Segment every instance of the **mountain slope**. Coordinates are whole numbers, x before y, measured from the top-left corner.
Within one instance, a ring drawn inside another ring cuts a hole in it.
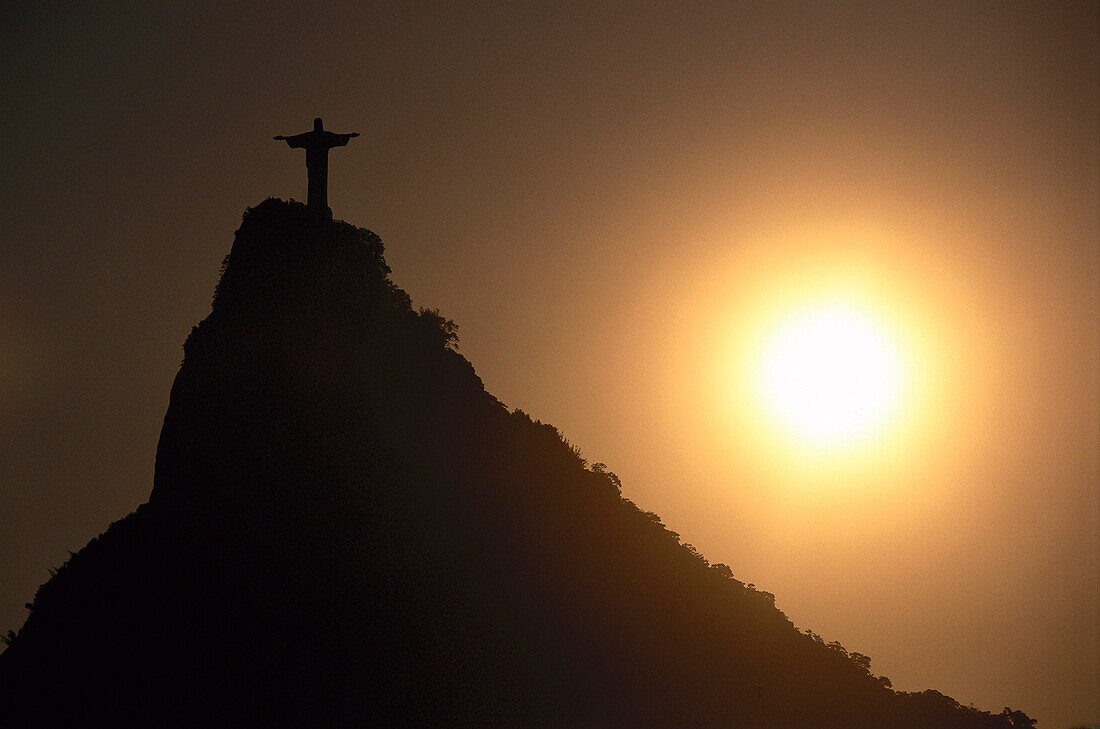
[[[433,311],[418,311],[390,280],[377,235],[316,217],[300,204],[269,200],[246,213],[215,293],[211,314],[189,335],[161,435],[151,499],[72,557],[38,593],[25,626],[0,657],[0,703],[11,726],[230,726],[767,727],[882,727],[1002,729],[1032,724],[1023,714],[979,712],[934,692],[898,694],[869,672],[869,660],[797,630],[764,593],[742,585],[725,565],[711,565],[659,522],[621,496],[615,475],[587,464],[554,428],[507,409],[486,392],[470,364],[453,350],[454,325]]]

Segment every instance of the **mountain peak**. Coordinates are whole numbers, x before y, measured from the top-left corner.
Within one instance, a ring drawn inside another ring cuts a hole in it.
[[[500,405],[455,348],[455,325],[435,311],[418,310],[390,278],[378,236],[295,203],[270,199],[245,213],[215,293],[211,314],[190,333],[162,428],[151,500],[83,548],[39,590],[26,624],[0,658],[0,701],[14,726],[413,726],[784,727],[1002,729],[1031,726],[1025,715],[981,713],[936,692],[897,693],[870,671],[870,659],[796,629],[768,594],[735,580],[729,566],[711,564],[652,515],[622,496],[618,479],[600,463],[591,467],[555,428]]]

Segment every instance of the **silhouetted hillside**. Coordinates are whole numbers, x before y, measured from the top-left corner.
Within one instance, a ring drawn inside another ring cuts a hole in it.
[[[0,724],[23,727],[137,726],[666,727],[1005,729],[1033,724],[1022,713],[981,713],[936,692],[898,694],[870,671],[870,659],[798,630],[773,604],[773,596],[738,582],[726,565],[712,565],[651,514],[621,496],[618,479],[599,464],[590,467],[553,427],[507,409],[486,392],[470,364],[454,350],[455,326],[436,312],[414,310],[406,294],[390,281],[377,235],[309,214],[301,204],[267,200],[245,215],[215,294],[211,314],[189,335],[161,435],[151,500],[83,548],[39,590],[25,625],[0,657]]]

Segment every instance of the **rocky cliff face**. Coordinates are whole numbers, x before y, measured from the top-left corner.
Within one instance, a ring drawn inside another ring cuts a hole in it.
[[[417,310],[389,279],[378,236],[346,224],[316,218],[299,204],[269,200],[246,213],[216,292],[211,313],[188,337],[158,447],[151,500],[82,549],[38,592],[26,625],[0,657],[0,725],[61,726],[758,727],[1012,727],[1017,719],[967,709],[934,692],[895,695],[861,660],[796,630],[766,594],[740,584],[725,565],[711,565],[659,522],[620,495],[618,480],[600,467],[590,468],[554,428],[507,409],[486,392],[469,363],[453,350],[454,326],[436,313]]]

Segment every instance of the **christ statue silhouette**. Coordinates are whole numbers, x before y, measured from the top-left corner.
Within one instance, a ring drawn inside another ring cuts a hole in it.
[[[315,118],[313,131],[290,136],[275,135],[274,139],[286,141],[291,148],[304,148],[306,152],[306,160],[308,179],[308,187],[307,206],[324,211],[328,211],[327,192],[328,153],[332,147],[345,146],[352,137],[358,137],[359,133],[337,134],[324,130],[322,118]]]

